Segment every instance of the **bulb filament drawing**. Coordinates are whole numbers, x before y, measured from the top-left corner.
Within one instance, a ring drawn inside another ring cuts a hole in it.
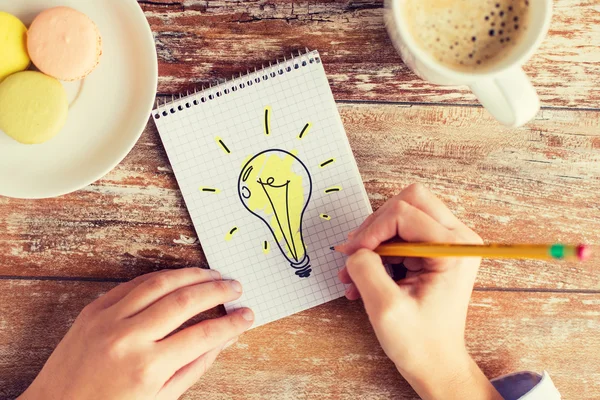
[[[288,260],[296,275],[303,278],[309,277],[312,271],[303,235],[303,216],[312,196],[312,178],[305,164],[291,152],[279,149],[272,149],[262,151],[253,156],[243,166],[238,179],[238,192],[240,200],[247,210],[265,223],[268,227],[283,256]]]

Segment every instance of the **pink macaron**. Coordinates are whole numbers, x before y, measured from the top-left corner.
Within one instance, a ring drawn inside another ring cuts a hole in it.
[[[102,51],[101,37],[96,25],[87,15],[68,7],[55,7],[42,12],[35,18],[30,27],[27,36],[27,47],[30,58],[36,67],[42,72],[63,81],[73,81],[83,79],[95,69],[99,62]]]

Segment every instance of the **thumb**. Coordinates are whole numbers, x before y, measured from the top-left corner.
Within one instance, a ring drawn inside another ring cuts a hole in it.
[[[367,249],[360,249],[347,259],[346,266],[347,271],[363,299],[367,313],[376,312],[380,310],[390,303],[394,303],[400,294],[400,291],[396,283],[388,274],[379,255]]]

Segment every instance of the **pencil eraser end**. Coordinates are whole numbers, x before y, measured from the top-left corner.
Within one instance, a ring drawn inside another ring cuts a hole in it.
[[[580,261],[585,261],[589,259],[591,255],[591,250],[588,246],[584,245],[581,245],[577,246],[577,256]]]

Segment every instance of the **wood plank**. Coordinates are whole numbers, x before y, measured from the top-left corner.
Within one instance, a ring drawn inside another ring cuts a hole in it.
[[[372,203],[376,208],[411,182],[425,183],[447,203],[452,210],[489,241],[542,243],[552,241],[599,243],[600,218],[600,133],[597,129],[600,113],[591,111],[545,110],[527,127],[512,130],[501,127],[480,108],[467,107],[370,105],[340,104],[340,111]],[[124,162],[99,182],[73,194],[56,199],[37,201],[0,198],[0,252],[3,256],[0,275],[37,276],[74,276],[110,279],[127,279],[157,269],[196,265],[207,266],[154,125],[150,123],[140,141]],[[549,288],[599,290],[600,286],[597,276],[598,262],[578,265],[555,262],[513,261],[486,261],[481,268],[478,287]]]
[[[240,341],[220,357],[215,366],[183,399],[264,398],[277,399],[290,398],[355,398],[384,399],[391,398],[416,399],[415,395],[397,373],[378,345],[360,304],[340,299],[251,331],[241,337]],[[565,399],[596,399],[600,397],[600,373],[597,368],[600,362],[599,314],[600,294],[529,293],[521,292],[475,292],[472,300],[468,325],[467,339],[471,353],[489,377],[524,369],[537,371],[548,370]],[[0,398],[13,398],[26,388],[83,306],[110,288],[113,284],[90,282],[68,282],[0,280],[0,362]],[[221,314],[213,311],[204,316],[213,317]]]
[[[383,23],[383,0],[337,0],[320,2],[288,0],[274,2],[254,1],[152,0],[140,2],[155,34],[159,60],[159,92],[165,94],[177,94],[256,67],[307,47],[321,52],[336,99],[401,101],[406,102],[449,103],[475,104],[477,99],[465,88],[440,87],[423,82],[406,68],[392,46]],[[600,47],[596,45],[600,32],[600,3],[584,0],[556,0],[554,4],[554,15],[549,35],[533,58],[525,67],[539,93],[544,106],[583,108],[600,108],[600,97],[597,88],[600,81]]]

